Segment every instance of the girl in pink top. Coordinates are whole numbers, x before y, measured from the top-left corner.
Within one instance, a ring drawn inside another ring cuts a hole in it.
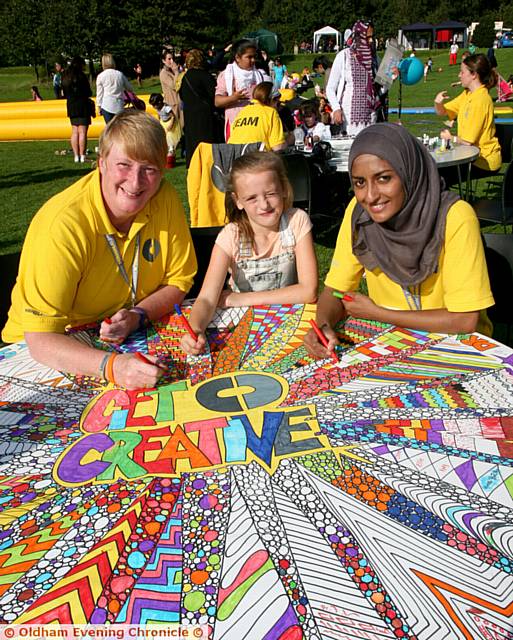
[[[200,293],[191,310],[190,325],[199,338],[196,342],[189,334],[182,336],[181,346],[187,354],[196,355],[202,353],[206,345],[205,331],[217,306],[223,308],[256,305],[313,303],[317,296],[317,266],[309,217],[303,210],[292,208],[292,190],[281,158],[273,153],[254,152],[243,155],[234,161],[226,194],[228,224],[218,235]],[[223,290],[227,272],[231,275],[228,289]]]
[[[269,76],[255,66],[256,54],[256,46],[253,40],[244,39],[235,43],[233,47],[234,55],[234,62],[228,64],[225,70],[219,74],[215,94],[215,107],[225,109],[225,141],[229,140],[231,124],[241,109],[249,104],[255,86],[262,82],[271,80]]]

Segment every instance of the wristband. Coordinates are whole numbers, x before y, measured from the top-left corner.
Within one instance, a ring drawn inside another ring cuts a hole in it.
[[[103,358],[99,367],[100,375],[103,380],[107,380],[105,371],[107,363],[111,355],[110,353],[107,353]]]
[[[109,357],[109,358],[106,364],[105,373],[106,380],[111,383],[116,384],[113,371],[113,367],[114,361],[116,358],[118,354],[114,353],[112,353]]]
[[[134,312],[139,315],[139,322],[137,330],[140,330],[146,327],[149,323],[149,319],[146,310],[141,307],[136,306],[136,307],[131,308],[130,311]]]

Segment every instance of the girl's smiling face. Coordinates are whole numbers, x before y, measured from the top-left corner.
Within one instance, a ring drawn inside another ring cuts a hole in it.
[[[379,223],[387,222],[400,211],[404,203],[405,195],[403,184],[398,174],[388,162],[377,156],[370,154],[362,154],[353,161],[351,172],[352,181],[356,199],[368,213],[374,222]]]
[[[235,183],[235,190],[233,197],[237,208],[245,211],[253,230],[264,229],[277,230],[284,205],[284,194],[279,178],[274,171],[267,170],[258,172],[246,172],[237,176]]]

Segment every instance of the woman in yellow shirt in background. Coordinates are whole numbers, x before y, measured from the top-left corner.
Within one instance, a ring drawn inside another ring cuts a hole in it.
[[[484,54],[474,54],[466,57],[461,64],[459,76],[464,91],[454,99],[444,103],[449,97],[446,91],[439,92],[435,98],[434,104],[436,113],[441,116],[447,116],[451,119],[457,118],[457,135],[453,136],[449,130],[445,129],[440,133],[440,137],[447,140],[451,140],[454,144],[473,145],[479,147],[480,155],[472,166],[472,177],[477,178],[485,176],[500,169],[502,161],[500,145],[496,136],[493,105],[489,90],[497,84],[497,74]],[[443,171],[443,175],[447,183],[453,183]]]

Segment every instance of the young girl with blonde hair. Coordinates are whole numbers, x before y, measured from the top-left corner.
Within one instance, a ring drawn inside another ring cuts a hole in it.
[[[189,321],[198,338],[197,342],[187,334],[182,337],[182,349],[193,356],[202,353],[206,344],[205,331],[217,307],[232,307],[256,305],[310,303],[317,299],[317,266],[312,237],[312,225],[309,217],[304,211],[292,207],[292,191],[281,157],[271,152],[253,152],[234,160],[226,193],[226,204],[228,223],[218,235],[201,291],[193,306]],[[230,274],[229,289],[223,289],[227,273]]]

